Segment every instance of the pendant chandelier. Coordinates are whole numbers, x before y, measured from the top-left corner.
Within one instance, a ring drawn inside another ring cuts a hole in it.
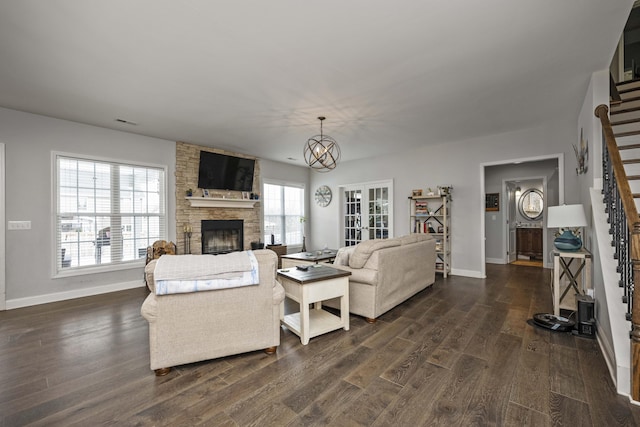
[[[309,138],[304,147],[304,155],[306,163],[313,169],[319,172],[327,172],[335,168],[340,158],[340,149],[335,140],[331,137],[327,135],[323,135],[322,126],[322,122],[327,118],[319,116],[321,133],[310,138]]]

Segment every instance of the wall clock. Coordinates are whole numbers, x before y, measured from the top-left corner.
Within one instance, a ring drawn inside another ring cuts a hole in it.
[[[322,207],[326,207],[330,204],[332,197],[332,193],[330,188],[326,185],[322,185],[316,190],[315,195],[315,200],[318,205]]]

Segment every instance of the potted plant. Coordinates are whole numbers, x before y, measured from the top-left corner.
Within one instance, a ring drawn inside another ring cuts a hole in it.
[[[191,197],[193,196],[193,192],[192,188],[190,188],[186,190],[186,195],[187,197]]]

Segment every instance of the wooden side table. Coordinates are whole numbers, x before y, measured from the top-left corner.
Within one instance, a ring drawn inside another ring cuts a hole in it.
[[[592,289],[591,276],[591,267],[592,254],[587,250],[583,248],[578,251],[561,251],[557,249],[553,251],[554,263],[553,283],[552,283],[554,315],[559,316],[561,309],[576,311],[575,298],[575,294],[585,294],[588,289]]]
[[[278,268],[282,268],[282,256],[287,254],[287,246],[285,245],[267,245],[265,249],[269,249],[273,251],[277,254],[278,258]]]
[[[338,329],[349,330],[349,284],[348,277],[351,273],[320,264],[308,266],[308,271],[303,271],[293,268],[278,270],[278,278],[284,287],[286,297],[299,303],[300,311],[295,313],[285,314],[283,300],[281,310],[281,323],[286,326],[294,333],[299,336],[303,345],[308,345],[310,338]],[[322,309],[321,301],[336,298],[340,297],[340,317]],[[309,305],[314,303],[314,309],[310,310]]]

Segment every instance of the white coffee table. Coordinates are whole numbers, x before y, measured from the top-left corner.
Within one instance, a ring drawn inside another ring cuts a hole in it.
[[[300,311],[295,313],[285,314],[283,301],[281,309],[281,323],[294,333],[299,336],[303,345],[308,345],[310,338],[341,328],[349,331],[349,288],[348,277],[352,273],[321,264],[310,265],[307,271],[302,271],[294,268],[278,269],[278,277],[284,288],[286,297],[299,303]],[[340,317],[322,309],[322,301],[340,297]],[[314,304],[314,309],[310,309],[310,304]]]

